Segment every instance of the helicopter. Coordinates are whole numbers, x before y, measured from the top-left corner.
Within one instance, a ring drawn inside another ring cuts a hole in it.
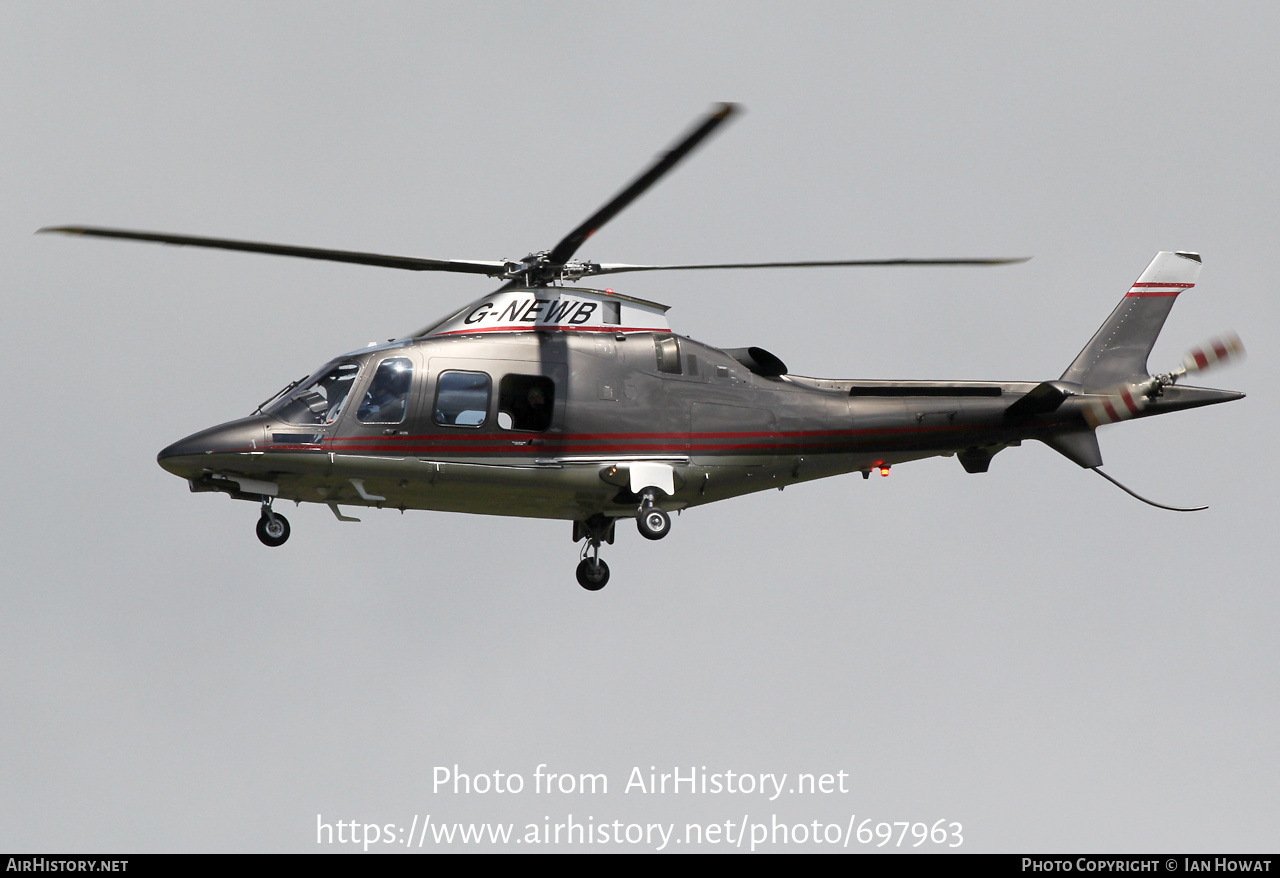
[[[951,381],[823,379],[792,374],[780,358],[761,347],[719,349],[672,332],[663,304],[606,290],[565,285],[625,272],[884,265],[1001,265],[1026,259],[899,259],[673,265],[599,263],[573,259],[588,238],[671,170],[740,109],[733,103],[713,106],[687,133],[614,197],[551,248],[516,261],[441,260],[87,226],[45,227],[39,231],[271,254],[410,270],[475,273],[503,282],[496,290],[412,334],[338,356],[269,397],[247,416],[193,434],[159,451],[158,465],[187,481],[191,492],[219,493],[260,505],[256,534],[265,546],[280,547],[290,538],[290,522],[273,506],[277,500],[326,504],[341,522],[358,521],[343,506],[450,511],[567,520],[581,549],[575,578],[588,591],[603,589],[611,574],[599,551],[614,542],[619,519],[634,519],[641,537],[659,541],[672,530],[671,513],[758,491],[849,473],[888,475],[893,465],[935,456],[955,456],[967,473],[985,473],[997,452],[1034,438],[1152,506],[1184,512],[1207,508],[1166,506],[1142,497],[1104,472],[1096,431],[1101,425],[1239,399],[1243,393],[1179,384],[1188,375],[1241,357],[1244,347],[1233,333],[1194,348],[1173,372],[1148,375],[1147,358],[1178,295],[1195,287],[1203,260],[1192,251],[1160,251],[1059,379],[1044,381]]]

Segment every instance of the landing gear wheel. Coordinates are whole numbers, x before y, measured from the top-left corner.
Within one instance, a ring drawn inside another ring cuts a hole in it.
[[[577,581],[585,589],[592,591],[597,591],[601,589],[607,584],[610,574],[607,564],[601,559],[584,558],[577,567],[576,572]]]
[[[290,527],[286,518],[282,515],[275,513],[272,518],[264,514],[260,519],[256,528],[256,532],[259,539],[265,546],[276,547],[286,542],[290,534]]]
[[[669,515],[662,509],[655,507],[648,507],[642,509],[637,517],[637,527],[642,536],[650,540],[660,540],[670,532],[671,524]]]

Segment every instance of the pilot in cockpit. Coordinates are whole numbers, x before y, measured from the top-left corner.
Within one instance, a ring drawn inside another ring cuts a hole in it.
[[[385,364],[377,371],[358,412],[358,419],[364,422],[391,423],[401,423],[405,418],[411,378],[411,368],[397,368],[398,364],[391,365]]]

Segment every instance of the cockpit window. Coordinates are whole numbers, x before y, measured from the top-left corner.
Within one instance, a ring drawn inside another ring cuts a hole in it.
[[[377,369],[357,413],[357,418],[364,423],[402,423],[406,418],[412,376],[412,362],[406,358],[399,357],[382,360]]]
[[[477,427],[483,425],[487,418],[491,389],[491,379],[488,374],[479,372],[447,371],[440,374],[437,380],[436,398],[433,413],[433,421],[438,425]]]
[[[339,417],[359,371],[359,363],[354,361],[342,361],[323,369],[313,378],[289,394],[280,402],[269,408],[267,412],[289,423],[319,425],[331,424]]]

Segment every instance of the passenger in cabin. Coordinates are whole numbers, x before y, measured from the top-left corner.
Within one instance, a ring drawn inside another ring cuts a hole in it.
[[[510,426],[502,425],[507,429],[545,432],[551,425],[554,402],[554,383],[545,376],[508,375],[502,381],[500,387],[500,409],[510,416]]]

